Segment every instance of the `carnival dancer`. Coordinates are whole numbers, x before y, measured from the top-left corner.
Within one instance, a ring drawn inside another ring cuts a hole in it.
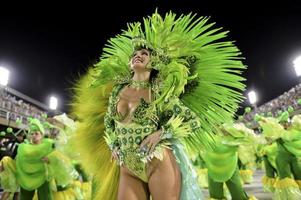
[[[240,178],[238,166],[238,147],[243,143],[249,144],[250,143],[258,142],[256,137],[253,131],[245,127],[244,124],[240,123],[232,124],[234,123],[225,123],[221,128],[221,135],[218,135],[216,140],[217,144],[215,148],[210,151],[207,151],[204,157],[208,171],[209,187],[209,191],[211,199],[228,199],[224,193],[223,185],[226,184],[231,196],[231,199],[238,200],[257,199],[253,196],[248,197],[242,186],[242,182]]]
[[[301,141],[300,116],[294,116],[292,120],[292,124],[289,123],[289,114],[286,110],[277,119],[269,117],[266,118],[261,116],[257,117],[260,125],[266,138],[268,138],[277,143],[276,167],[278,173],[278,177],[275,181],[274,186],[274,198],[281,200],[297,199],[301,199],[301,192],[299,188],[301,177],[301,167],[299,159],[301,155],[300,146],[301,148]],[[283,126],[280,124],[282,122]]]
[[[74,113],[80,122],[76,132],[79,149],[87,167],[93,175],[94,188],[93,199],[150,199],[196,199],[203,199],[200,188],[197,183],[197,177],[188,158],[186,149],[198,153],[200,149],[213,148],[215,144],[212,135],[216,133],[220,124],[232,118],[242,97],[240,91],[244,89],[243,78],[239,75],[245,67],[240,60],[240,52],[232,42],[220,41],[226,37],[226,32],[221,32],[217,29],[210,29],[214,24],[208,22],[208,18],[196,18],[192,14],[177,16],[171,12],[162,17],[156,12],[151,16],[144,19],[144,23],[133,23],[128,25],[128,29],[109,41],[105,47],[99,63],[90,68],[87,74],[78,83],[75,88]],[[110,162],[112,156],[114,161]]]

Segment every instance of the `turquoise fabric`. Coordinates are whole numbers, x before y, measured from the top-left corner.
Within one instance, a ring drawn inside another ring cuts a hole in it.
[[[174,142],[172,146],[173,152],[179,165],[181,173],[182,178],[181,191],[181,195],[180,200],[200,200],[204,199],[201,189],[199,186],[196,172],[194,171],[193,166],[186,153],[182,145],[177,142]]]

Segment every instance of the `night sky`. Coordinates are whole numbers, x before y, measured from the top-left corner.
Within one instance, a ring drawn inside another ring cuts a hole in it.
[[[127,22],[139,21],[144,17],[153,13],[157,7],[161,15],[170,10],[179,14],[192,12],[202,16],[211,16],[211,22],[216,22],[216,27],[222,27],[226,30],[230,30],[229,40],[234,40],[246,59],[243,63],[249,66],[242,76],[247,78],[246,84],[248,89],[255,89],[258,93],[259,100],[258,105],[265,103],[283,93],[301,81],[297,78],[293,69],[292,60],[301,53],[301,5],[300,1],[284,1],[287,3],[273,3],[266,5],[259,3],[248,4],[243,1],[239,3],[221,3],[217,1],[212,1],[205,3],[201,1],[177,0],[171,1],[122,1],[127,3],[120,4],[116,1],[110,1],[110,5],[94,5],[90,4],[73,6],[44,6],[40,9],[19,9],[15,12],[4,12],[0,19],[0,65],[7,67],[10,71],[10,79],[9,86],[48,105],[48,97],[53,94],[59,97],[59,109],[68,113],[71,96],[70,89],[80,73],[84,73],[88,66],[96,62],[101,54],[103,46],[108,39],[119,33],[121,29],[125,29]],[[248,106],[247,101],[241,106]]]

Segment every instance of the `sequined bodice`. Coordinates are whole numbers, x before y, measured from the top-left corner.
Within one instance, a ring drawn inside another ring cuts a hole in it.
[[[121,123],[115,120],[115,129],[120,146],[119,153],[119,162],[123,164],[144,181],[147,181],[146,172],[146,167],[142,160],[145,155],[143,155],[140,149],[140,145],[144,138],[156,131],[157,127],[155,123],[150,120],[143,125],[134,123],[126,124]]]
[[[138,177],[142,180],[147,182],[146,163],[147,163],[154,158],[163,159],[163,149],[168,147],[171,144],[170,141],[176,138],[184,137],[188,133],[196,131],[200,129],[200,123],[195,113],[194,113],[181,102],[178,98],[174,97],[164,101],[164,107],[158,107],[152,103],[148,103],[143,99],[141,99],[137,106],[131,113],[131,120],[124,123],[120,115],[117,110],[118,97],[119,91],[126,85],[117,85],[113,90],[108,103],[108,111],[105,116],[104,121],[105,127],[106,141],[112,151],[118,150],[119,159],[118,163],[125,166]],[[152,152],[148,152],[147,149],[140,147],[142,141],[149,135],[160,129],[164,125],[164,136]],[[176,131],[173,127],[174,125],[178,126],[180,122],[183,130],[181,128]],[[156,92],[156,88],[153,88],[154,96],[155,102],[158,96]]]
[[[148,135],[152,133],[157,130],[156,124],[150,120],[143,124],[144,125],[133,123],[127,124],[123,124],[117,121],[115,121],[115,129],[120,144],[120,148],[122,149],[133,148],[138,148],[144,138]]]

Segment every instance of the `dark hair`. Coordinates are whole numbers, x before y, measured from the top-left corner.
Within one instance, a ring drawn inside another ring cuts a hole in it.
[[[157,78],[159,71],[154,69],[152,69],[150,75],[150,82],[156,81],[154,80]]]

